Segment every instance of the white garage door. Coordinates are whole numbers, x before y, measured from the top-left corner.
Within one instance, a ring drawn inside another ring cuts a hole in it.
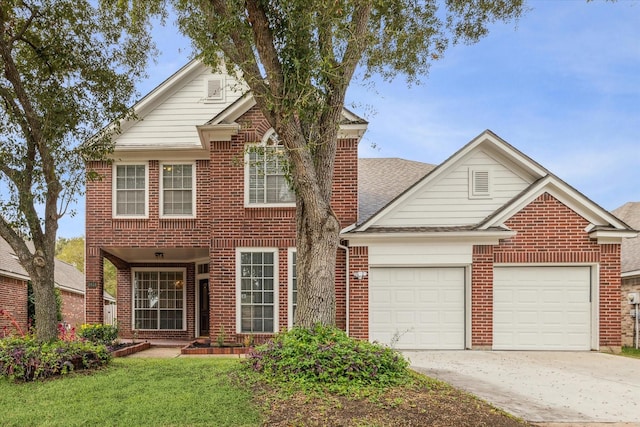
[[[390,344],[395,341],[394,346],[398,349],[464,349],[464,268],[372,268],[370,272],[369,289],[369,330],[370,340]]]
[[[591,336],[590,267],[496,267],[494,271],[494,287],[493,348],[497,350],[591,350]]]

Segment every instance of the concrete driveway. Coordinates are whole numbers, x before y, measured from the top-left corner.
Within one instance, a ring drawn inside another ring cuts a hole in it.
[[[534,423],[573,423],[578,426],[593,423],[625,423],[619,425],[640,426],[640,360],[594,352],[443,351],[403,351],[414,369],[471,393],[512,414]]]

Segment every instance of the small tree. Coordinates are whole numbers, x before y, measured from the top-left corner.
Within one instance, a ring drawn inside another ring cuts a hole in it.
[[[84,180],[84,160],[104,157],[111,149],[111,135],[99,132],[105,124],[124,117],[132,100],[135,79],[141,77],[148,55],[153,49],[144,26],[134,26],[127,17],[111,9],[94,7],[95,2],[84,0],[3,0],[0,13],[0,235],[9,243],[32,280],[34,294],[37,338],[43,342],[56,338],[56,309],[54,287],[54,256],[58,219],[67,212],[69,204],[81,191]],[[90,144],[79,144],[90,139]]]
[[[298,297],[296,324],[309,327],[317,323],[331,325],[335,323],[335,270],[340,224],[330,204],[338,132],[347,89],[358,68],[365,80],[377,73],[388,79],[403,73],[411,83],[426,74],[432,61],[439,59],[451,44],[459,42],[474,43],[488,33],[487,25],[495,21],[516,20],[524,11],[524,0],[329,0],[174,0],[182,31],[192,39],[204,62],[216,68],[225,63],[227,70],[246,81],[260,110],[277,133],[287,152],[290,176],[296,195]],[[162,9],[164,1],[144,1],[133,0],[119,2],[137,17],[150,16]]]

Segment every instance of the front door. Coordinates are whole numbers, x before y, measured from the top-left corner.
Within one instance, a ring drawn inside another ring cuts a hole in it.
[[[199,330],[201,336],[209,336],[209,283],[208,279],[201,279],[199,282]]]

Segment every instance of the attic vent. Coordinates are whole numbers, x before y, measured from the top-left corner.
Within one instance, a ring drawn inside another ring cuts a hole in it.
[[[481,170],[469,169],[469,198],[491,198],[490,189],[490,174],[488,170]]]
[[[224,80],[221,76],[216,78],[212,78],[205,80],[205,102],[224,102]]]

